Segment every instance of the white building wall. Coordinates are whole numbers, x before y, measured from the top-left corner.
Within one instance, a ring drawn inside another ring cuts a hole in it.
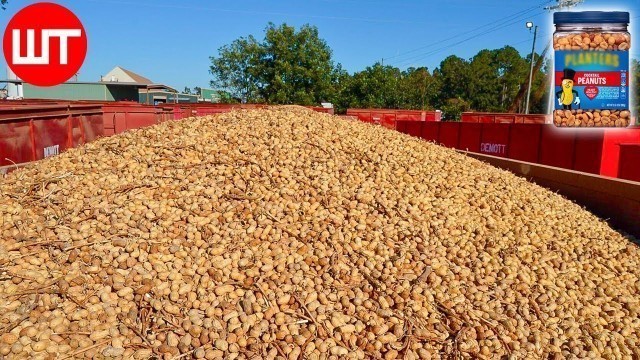
[[[135,80],[125,73],[120,67],[116,67],[108,73],[104,75],[101,81],[108,82],[135,82]]]

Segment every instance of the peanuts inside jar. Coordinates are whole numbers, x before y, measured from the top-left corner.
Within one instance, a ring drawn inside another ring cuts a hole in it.
[[[626,127],[631,125],[630,100],[630,62],[631,36],[628,30],[630,17],[628,12],[613,12],[587,11],[585,12],[558,12],[553,15],[556,28],[553,38],[555,74],[554,79],[555,89],[552,95],[555,101],[553,123],[559,127]]]
[[[630,34],[593,32],[591,33],[583,32],[578,34],[559,34],[554,37],[554,50],[584,50],[603,51],[607,50],[620,51],[625,51],[629,50],[631,42]]]
[[[554,124],[559,127],[625,127],[629,126],[631,118],[630,111],[626,110],[621,111],[617,110],[609,111],[611,110],[598,110],[592,111],[579,109],[577,110],[556,110],[554,113]]]

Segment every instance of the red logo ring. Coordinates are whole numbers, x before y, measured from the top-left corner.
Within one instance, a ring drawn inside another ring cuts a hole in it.
[[[38,86],[52,86],[60,84],[68,80],[78,73],[84,61],[87,51],[87,37],[84,27],[79,19],[72,11],[58,4],[42,2],[30,5],[19,11],[9,22],[4,32],[3,45],[4,56],[9,67],[19,78],[28,83]]]

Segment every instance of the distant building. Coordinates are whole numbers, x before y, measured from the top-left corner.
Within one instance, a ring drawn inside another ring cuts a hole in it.
[[[156,84],[149,79],[132,71],[117,66],[101,78],[101,81],[105,83],[134,83],[141,86],[138,89],[138,102],[145,104],[154,105],[166,103],[198,103],[198,96],[189,94],[181,94],[176,90],[168,86],[160,84]]]
[[[108,84],[99,82],[69,82],[51,87],[38,87],[27,83],[23,83],[23,99],[43,99],[66,100],[81,100],[104,101],[139,101],[139,89],[140,85],[133,84],[119,83]]]
[[[134,101],[146,104],[173,103],[194,103],[198,101],[198,95],[180,94],[174,89],[168,86],[160,84],[155,84],[149,79],[124,68],[117,66],[105,75],[101,77],[100,82],[88,82],[70,81],[53,87],[40,87],[31,85],[9,75],[8,80],[0,81],[8,84],[11,88],[19,89],[13,94],[9,91],[9,98],[68,100],[109,101]]]
[[[201,91],[201,100],[205,102],[219,103],[221,99],[219,92],[219,91],[212,89],[206,88],[202,88]]]
[[[108,82],[112,83],[117,82],[129,83],[133,83],[141,85],[151,85],[155,83],[149,79],[119,66],[117,66],[105,75],[101,77],[100,82]]]
[[[167,103],[198,103],[198,95],[180,93],[176,90],[170,87],[163,85],[148,85],[148,86],[139,90],[139,102],[144,104],[155,105]]]
[[[201,95],[199,100],[204,102],[219,103],[229,104],[230,103],[242,103],[242,99],[235,97],[227,91],[222,90],[218,90],[207,88],[201,88]]]

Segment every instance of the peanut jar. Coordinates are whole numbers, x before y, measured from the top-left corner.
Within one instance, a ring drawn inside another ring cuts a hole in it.
[[[556,12],[553,17],[556,28],[553,38],[555,66],[554,79],[555,90],[552,95],[555,99],[554,124],[559,127],[626,127],[630,125],[631,119],[629,99],[630,57],[631,38],[628,28],[630,17],[628,12],[584,11],[586,12]]]

